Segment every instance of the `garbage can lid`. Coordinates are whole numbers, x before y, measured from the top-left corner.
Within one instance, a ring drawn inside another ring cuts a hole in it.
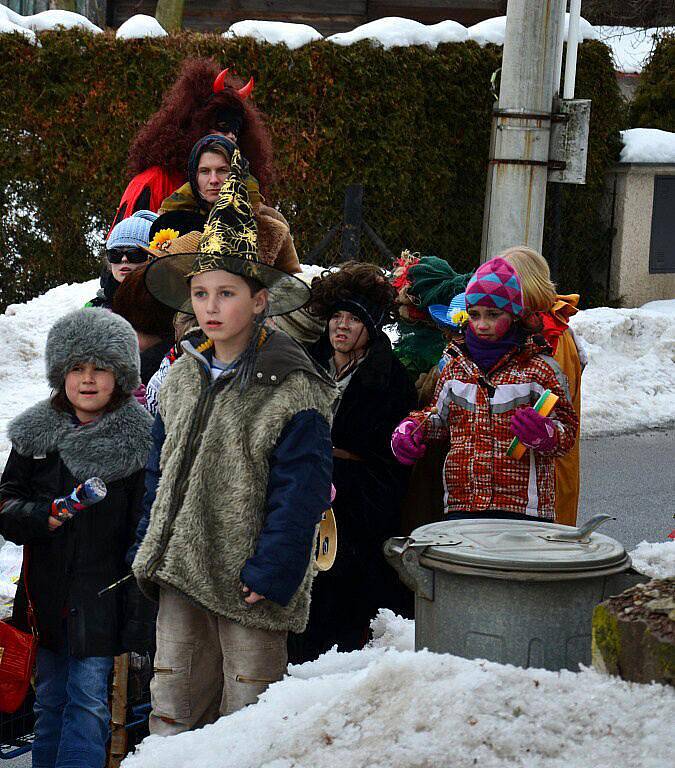
[[[431,524],[415,529],[410,536],[413,546],[425,547],[423,557],[475,568],[534,572],[538,571],[553,572],[595,571],[625,562],[627,567],[631,563],[622,544],[611,537],[595,532],[581,534],[581,529],[535,520],[511,520],[483,518],[449,521]]]

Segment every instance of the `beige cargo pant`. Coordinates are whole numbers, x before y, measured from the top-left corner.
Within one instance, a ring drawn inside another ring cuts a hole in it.
[[[157,629],[157,647],[154,663],[154,675],[150,685],[152,709],[148,724],[151,734],[172,735],[203,726],[255,702],[268,685],[282,678],[287,667],[287,633],[252,629],[202,610],[175,593],[162,589],[160,595]]]

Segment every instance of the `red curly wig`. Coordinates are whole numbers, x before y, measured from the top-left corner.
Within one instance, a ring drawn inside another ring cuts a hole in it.
[[[223,91],[213,94],[213,82],[222,69],[212,58],[186,59],[177,79],[165,96],[159,109],[138,132],[131,145],[128,157],[129,175],[134,176],[152,166],[160,166],[170,171],[187,174],[187,163],[191,149],[196,142],[214,128],[216,112],[230,106],[243,106],[243,121],[238,143],[243,154],[249,161],[252,174],[256,177],[264,195],[273,180],[272,147],[270,137],[265,125],[263,115],[248,99],[242,102],[235,92],[244,85],[239,79],[227,76]]]

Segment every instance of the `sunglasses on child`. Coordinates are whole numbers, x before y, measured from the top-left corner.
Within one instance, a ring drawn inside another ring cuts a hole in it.
[[[123,249],[125,248],[117,248],[115,249],[111,249],[106,252],[107,260],[113,264],[119,264],[125,256],[130,264],[141,264],[147,261],[149,257],[149,254],[141,249],[137,248]]]

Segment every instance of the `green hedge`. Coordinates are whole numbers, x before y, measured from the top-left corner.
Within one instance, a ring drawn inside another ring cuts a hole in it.
[[[675,131],[675,35],[666,35],[659,40],[647,64],[643,70],[638,88],[630,108],[631,126],[657,128],[669,131]]]
[[[489,80],[501,62],[501,48],[467,43],[441,45],[435,52],[420,46],[387,51],[366,43],[343,47],[322,41],[295,50],[213,35],[184,33],[157,40],[117,41],[111,36],[70,31],[41,34],[41,47],[33,47],[13,35],[0,35],[0,129],[3,138],[0,147],[0,307],[31,297],[60,282],[84,280],[97,274],[97,240],[112,216],[125,185],[125,153],[136,130],[159,105],[163,91],[172,81],[184,57],[208,54],[256,79],[255,101],[267,113],[274,141],[278,180],[273,195],[290,222],[302,259],[339,218],[346,184],[362,181],[366,190],[366,216],[394,253],[404,247],[445,257],[461,272],[478,263],[493,94]],[[590,285],[606,269],[608,234],[600,219],[603,175],[618,153],[618,131],[623,125],[622,106],[607,48],[592,40],[580,46],[577,95],[593,100],[587,186],[564,189],[564,246],[561,290],[577,289],[602,301],[602,287]]]

